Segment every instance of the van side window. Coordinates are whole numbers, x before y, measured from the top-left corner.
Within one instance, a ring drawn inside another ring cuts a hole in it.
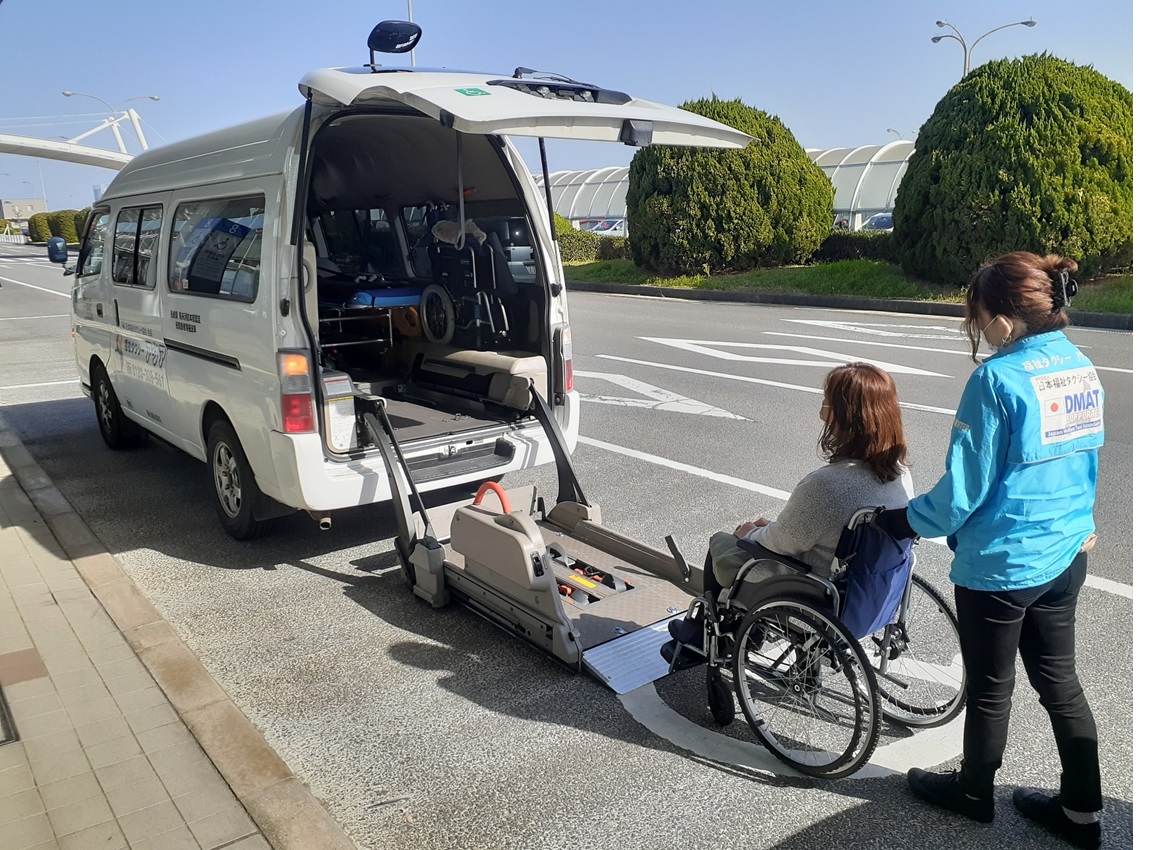
[[[260,254],[264,221],[264,200],[262,196],[240,198],[204,200],[180,205],[176,208],[171,235],[169,258],[169,287],[171,291],[252,302],[258,290],[260,266]]]
[[[118,214],[113,245],[113,262],[112,281],[118,284],[153,288],[155,284],[155,275],[152,263],[162,215],[161,207],[124,209]]]
[[[84,237],[83,243],[80,247],[77,276],[81,277],[99,274],[102,269],[105,248],[104,244],[108,229],[109,217],[108,211],[101,211],[90,218],[89,225]]]

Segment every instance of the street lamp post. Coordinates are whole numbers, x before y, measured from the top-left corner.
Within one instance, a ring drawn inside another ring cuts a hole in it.
[[[895,129],[891,128],[887,128],[885,132],[895,134],[898,140],[903,140],[902,133]]]
[[[139,123],[135,110],[130,108],[122,113],[105,100],[96,96],[84,93],[71,91],[63,91],[62,95],[66,97],[80,96],[96,100],[101,103],[108,109],[110,116],[95,128],[67,141],[72,142],[77,142],[106,128],[110,128],[114,135],[120,152],[124,153],[128,152],[121,134],[119,127],[120,122],[126,117],[131,121],[141,148],[147,150],[148,146]],[[151,95],[129,98],[125,102],[144,99],[155,101],[161,100],[158,95]]]
[[[408,0],[408,21],[413,23],[413,17],[412,0]],[[415,47],[410,52],[410,61],[411,67],[415,67],[416,63],[415,56]]]
[[[967,43],[958,29],[948,21],[942,20],[935,21],[938,28],[950,28],[954,34],[946,34],[935,36],[931,38],[932,43],[939,43],[945,39],[952,39],[958,41],[963,48],[963,76],[967,76],[970,70],[970,59],[972,51],[979,42],[987,36],[1002,29],[1017,26],[1034,27],[1037,22],[1030,18],[1030,20],[1007,23],[986,32],[973,41],[971,45]]]

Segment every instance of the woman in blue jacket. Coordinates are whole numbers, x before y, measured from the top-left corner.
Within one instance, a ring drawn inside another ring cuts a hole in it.
[[[1017,650],[1051,720],[1062,767],[1059,795],[1018,788],[1012,798],[1021,813],[1080,848],[1100,846],[1099,811],[1102,807],[1096,725],[1075,670],[1075,615],[1078,593],[1086,578],[1087,552],[1095,541],[1093,514],[1099,449],[1103,442],[1103,391],[1093,363],[1066,339],[1062,329],[1069,324],[1066,308],[1077,287],[1068,275],[1078,267],[1072,259],[1015,252],[999,257],[976,272],[967,291],[965,324],[974,362],[982,337],[997,351],[974,371],[964,390],[952,428],[943,477],[931,490],[911,500],[906,510],[886,512],[878,519],[897,536],[946,537],[954,556],[951,572],[968,686],[963,762],[960,772],[939,774],[912,768],[907,777],[912,791],[924,800],[985,823],[994,816],[994,779],[1006,746]]]

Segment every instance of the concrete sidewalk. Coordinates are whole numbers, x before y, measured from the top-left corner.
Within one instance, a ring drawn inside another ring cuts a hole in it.
[[[245,717],[104,548],[8,428],[0,414],[0,691],[8,711],[0,704],[0,841],[3,850],[76,850],[134,848],[142,850],[259,850],[355,850],[351,841]]]

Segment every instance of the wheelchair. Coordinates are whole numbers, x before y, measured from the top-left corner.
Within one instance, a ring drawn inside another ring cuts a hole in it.
[[[808,565],[794,558],[769,552],[763,557],[752,556],[740,569],[732,585],[714,598],[710,592],[691,601],[683,622],[703,626],[701,645],[680,642],[673,627],[672,653],[664,655],[672,671],[705,663],[708,706],[718,726],[733,722],[737,700],[753,733],[777,758],[803,774],[830,779],[847,777],[865,765],[875,750],[884,718],[906,727],[921,728],[940,725],[953,719],[964,707],[966,678],[960,651],[958,623],[952,609],[936,589],[915,572],[915,555],[893,617],[874,633],[858,638],[841,622],[845,582],[813,575]],[[848,529],[875,516],[876,508],[863,508],[851,518]]]
[[[458,332],[472,333],[476,349],[497,348],[509,341],[512,328],[504,298],[516,295],[517,290],[503,248],[495,234],[489,234],[483,243],[470,234],[461,246],[436,242],[427,247],[433,282],[424,288],[418,310],[421,323],[428,341],[439,344],[450,344]]]

